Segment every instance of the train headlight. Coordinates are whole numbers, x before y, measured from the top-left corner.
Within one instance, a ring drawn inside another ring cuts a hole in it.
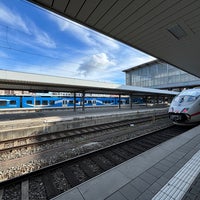
[[[190,108],[185,108],[180,112],[183,113],[187,113],[189,109]]]

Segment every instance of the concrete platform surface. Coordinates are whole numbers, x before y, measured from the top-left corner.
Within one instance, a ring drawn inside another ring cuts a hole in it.
[[[195,180],[198,185],[199,181],[195,179],[198,175],[200,171],[200,125],[190,130],[155,147],[111,169],[100,175],[89,180],[52,199],[55,200],[132,200],[136,199],[141,200],[150,200],[148,199],[159,200],[163,199],[178,200],[184,198],[184,200],[191,198],[187,198],[188,193],[191,193],[191,185]],[[196,192],[198,193],[200,189]]]
[[[37,112],[27,112],[23,108],[24,112],[18,113],[9,113],[8,110],[9,112],[8,108],[6,113],[0,113],[0,122],[4,122],[12,120],[14,121],[19,120],[38,119],[45,120],[50,122],[52,121],[56,121],[67,120],[77,118],[82,118],[100,116],[105,116],[130,113],[143,113],[145,112],[165,110],[166,110],[166,113],[168,109],[167,107],[161,108],[151,107],[141,106],[133,107],[133,109],[128,108],[127,106],[123,107],[123,105],[120,109],[117,107],[110,107],[92,108],[88,108],[84,111],[80,110],[75,111],[66,109],[58,110],[41,110]]]

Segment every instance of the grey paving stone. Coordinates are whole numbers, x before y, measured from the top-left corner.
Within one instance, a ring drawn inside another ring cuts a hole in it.
[[[181,169],[181,166],[178,165],[178,166],[175,165],[168,170],[169,172],[170,170],[170,172],[175,174],[175,173]]]
[[[116,192],[104,200],[128,200],[118,191]]]
[[[159,185],[164,186],[169,180],[169,178],[163,176],[161,177],[155,181],[157,182],[155,183],[161,184]]]
[[[130,184],[127,184],[127,185],[120,189],[119,192],[123,194],[123,196],[124,196],[129,200],[133,200],[137,199],[138,196],[142,194],[135,188]]]
[[[88,200],[97,200],[104,199],[106,198],[119,189],[125,185],[129,182],[130,182],[130,179],[129,179],[117,170],[111,170],[107,172],[88,181],[83,184],[77,186],[83,197]]]
[[[63,193],[60,195],[52,199],[53,200],[58,200],[56,199],[61,200],[67,200],[65,199],[70,200],[84,200],[84,199],[81,194],[77,188],[75,188],[71,190]]]
[[[194,137],[193,137],[191,141],[190,139],[189,143],[188,141],[186,145],[185,143],[186,146],[193,148],[197,145],[198,145],[200,141],[200,137],[198,136]]]
[[[145,172],[147,172],[156,177],[157,178],[161,177],[164,173],[164,172],[154,167],[152,167]]]
[[[165,158],[166,160],[170,160],[169,161],[174,163],[175,165],[176,161],[177,163],[179,159],[176,158],[178,157],[174,157],[173,154],[171,154],[166,157]]]
[[[183,159],[180,159],[174,166],[178,167],[182,167],[183,165],[187,163],[187,160]]]
[[[197,195],[200,193],[200,188],[195,187],[192,185],[188,192],[192,194]]]
[[[198,143],[195,147],[195,149],[200,149],[200,141],[198,141]]]
[[[181,151],[175,150],[177,151],[175,151],[170,155],[173,157],[178,160],[179,160],[186,155],[186,153]]]
[[[159,162],[152,167],[154,167],[161,171],[165,172],[169,170],[169,167],[162,164],[162,163]]]
[[[181,159],[187,162],[188,161],[189,161],[196,152],[192,153],[194,152],[191,153],[191,152],[188,153]]]
[[[193,194],[187,194],[181,199],[184,200],[199,200],[198,196],[197,196]]]
[[[149,164],[145,159],[143,156],[144,155],[140,155],[135,158],[131,159],[126,162],[126,164],[120,165],[119,164],[118,171],[119,171],[127,177],[131,179],[134,179],[135,178],[149,168]]]
[[[152,184],[148,189],[150,191],[155,195],[156,193],[160,191],[160,189],[164,186],[162,186],[156,182]]]
[[[170,168],[174,165],[174,162],[172,162],[166,159],[164,159],[160,161],[160,163]]]
[[[167,145],[164,143],[161,144],[153,148],[148,150],[147,153],[141,154],[145,160],[146,161],[149,163],[155,163],[159,161],[157,160],[161,160],[167,156],[172,151],[167,150],[163,148],[162,149],[162,145]]]
[[[148,200],[152,199],[153,196],[155,196],[151,191],[147,190],[140,196],[139,196],[137,200]]]
[[[177,150],[187,153],[192,150],[192,147],[191,146],[187,146],[185,145],[181,147]],[[193,146],[193,148],[194,148],[194,147]]]
[[[142,179],[138,177],[137,178],[130,182],[130,184],[134,186],[136,189],[142,193],[143,192],[149,187],[150,187],[150,184],[146,182]]]
[[[176,174],[177,170],[168,170],[163,176],[169,179],[170,179]]]
[[[185,137],[183,136],[185,135],[180,135],[176,137],[173,137],[175,138],[169,140],[165,143],[162,143],[162,149],[168,150],[168,151],[172,152],[176,150],[178,148],[185,144],[189,139]]]
[[[188,161],[200,148],[198,149],[194,149],[187,153],[184,157],[184,159],[188,158]]]
[[[144,172],[144,173],[139,176],[139,177],[145,181],[146,182],[150,184],[154,183],[157,179],[156,177],[147,172]]]

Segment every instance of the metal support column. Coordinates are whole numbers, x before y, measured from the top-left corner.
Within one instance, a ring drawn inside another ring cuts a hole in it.
[[[85,91],[83,91],[82,94],[82,111],[85,111]]]
[[[162,100],[162,104],[165,105],[165,97],[163,95]]]
[[[129,99],[130,108],[133,109],[133,96],[131,92]]]
[[[156,99],[157,104],[159,104],[159,94],[158,96],[157,94]]]
[[[76,112],[76,92],[74,92],[74,112]]]
[[[119,109],[121,109],[121,95],[119,95]]]
[[[32,95],[34,96],[34,101],[33,99],[34,103],[33,101],[34,107],[35,109],[36,103],[36,94]]]
[[[148,107],[148,97],[146,95],[144,98],[146,103],[146,107]]]

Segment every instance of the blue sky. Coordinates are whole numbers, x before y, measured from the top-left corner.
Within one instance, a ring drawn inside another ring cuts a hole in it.
[[[94,31],[52,13],[23,0],[0,0],[0,69],[35,73],[75,78],[125,84],[125,74],[122,70],[153,60],[154,58],[148,55],[114,40]]]

